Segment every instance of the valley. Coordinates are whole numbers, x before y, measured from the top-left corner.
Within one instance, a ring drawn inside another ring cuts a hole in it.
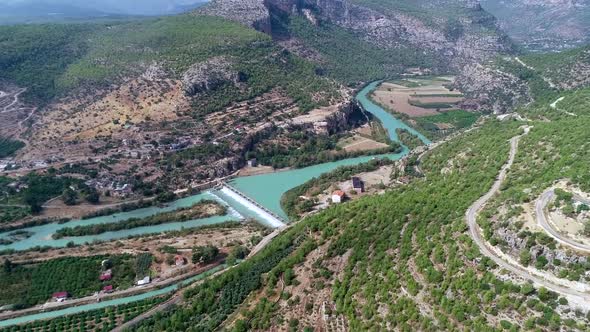
[[[590,95],[590,54],[583,37],[586,5],[575,1],[568,6],[547,1],[505,3],[493,0],[345,1],[216,0],[169,16],[93,19],[0,26],[0,331],[421,331],[460,330],[487,331],[585,331],[590,326],[588,236],[590,230],[587,126]],[[540,20],[513,21],[518,12],[557,20],[540,33]]]

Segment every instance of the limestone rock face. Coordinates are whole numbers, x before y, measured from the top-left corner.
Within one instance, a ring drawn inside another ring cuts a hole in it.
[[[457,86],[470,100],[469,104],[463,105],[465,108],[491,111],[495,114],[501,114],[509,111],[519,104],[525,104],[532,101],[530,90],[527,84],[512,74],[504,72],[494,68],[476,63],[468,65],[462,68],[460,75],[456,78],[455,83]]]
[[[182,80],[183,88],[186,94],[191,96],[208,91],[213,90],[226,83],[237,84],[240,80],[240,73],[232,69],[232,64],[224,57],[215,57],[203,62],[195,64],[188,69],[183,75]]]
[[[367,41],[383,48],[398,48],[410,45],[421,48],[428,52],[434,52],[454,59],[449,65],[454,68],[459,68],[467,63],[489,59],[503,52],[510,52],[511,44],[502,34],[488,34],[479,32],[479,27],[483,26],[495,29],[495,19],[485,12],[476,0],[435,0],[425,5],[427,10],[450,6],[454,6],[473,13],[456,23],[461,26],[457,35],[450,37],[444,31],[444,20],[439,20],[433,25],[399,10],[391,10],[379,11],[368,7],[355,4],[348,0],[213,0],[213,2],[196,12],[202,14],[219,16],[242,23],[268,33],[272,33],[270,21],[271,12],[289,15],[301,15],[313,24],[318,24],[319,21],[326,21],[355,32],[360,35]]]
[[[196,14],[201,15],[206,15],[217,16],[241,23],[245,25],[254,27],[261,31],[270,32],[270,14],[263,0],[213,0],[212,2],[196,11]]]

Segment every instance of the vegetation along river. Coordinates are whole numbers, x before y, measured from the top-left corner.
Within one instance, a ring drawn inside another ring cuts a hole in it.
[[[56,223],[26,228],[32,235],[28,238],[5,245],[0,246],[0,250],[5,249],[24,250],[39,246],[65,247],[69,241],[77,244],[90,243],[94,241],[105,241],[124,238],[131,236],[175,230],[219,223],[246,217],[252,217],[261,220],[254,213],[230,198],[217,191],[210,191],[177,200],[164,207],[151,207],[83,220],[75,220],[60,224]],[[233,179],[230,184],[264,207],[287,220],[287,216],[280,206],[280,200],[283,194],[288,190],[302,184],[313,178],[342,166],[347,166],[363,163],[375,158],[388,158],[396,160],[406,155],[410,151],[404,146],[400,153],[375,156],[366,156],[325,163],[304,168]],[[229,213],[225,215],[174,223],[170,223],[103,233],[98,235],[74,237],[67,237],[60,239],[53,239],[51,235],[61,228],[104,223],[113,223],[132,218],[141,218],[189,206],[203,199],[218,199],[231,208]],[[426,144],[432,143],[425,137],[391,114],[369,100],[368,95],[381,82],[377,81],[368,85],[357,94],[356,98],[366,111],[371,113],[379,119],[393,141],[399,141],[396,132],[398,128],[405,129],[417,136]],[[8,238],[10,232],[0,234],[0,238]]]
[[[37,246],[46,246],[63,247],[69,242],[80,243],[91,242],[95,240],[109,240],[123,238],[132,235],[146,234],[219,223],[243,217],[256,217],[246,208],[230,198],[217,191],[210,191],[177,200],[164,207],[151,207],[83,220],[76,220],[61,224],[51,224],[27,228],[26,230],[34,233],[30,238],[0,247],[0,250],[10,248],[17,250],[24,250]],[[287,216],[280,206],[280,198],[288,190],[324,173],[332,171],[338,167],[359,164],[375,158],[389,158],[395,160],[399,159],[408,154],[408,148],[404,146],[400,153],[352,158],[312,166],[304,168],[253,176],[235,178],[230,184],[269,210],[282,217],[286,220]],[[111,223],[133,218],[140,218],[189,206],[203,199],[222,199],[223,203],[231,207],[230,212],[225,216],[218,216],[176,223],[170,223],[106,233],[94,236],[70,237],[57,240],[52,239],[51,235],[59,228],[102,223]],[[0,327],[18,324],[117,305],[125,304],[174,291],[179,284],[187,284],[203,277],[203,274],[174,285],[137,295],[47,312],[19,317],[0,322]],[[383,126],[387,130],[391,140],[399,142],[396,131],[399,127],[405,129],[418,136],[426,145],[431,143],[428,139],[380,107],[369,100],[368,95],[380,82],[373,82],[365,87],[357,94],[356,98],[366,111],[371,113],[382,122]],[[0,238],[7,237],[8,233],[0,234]],[[214,273],[216,269],[206,274]]]

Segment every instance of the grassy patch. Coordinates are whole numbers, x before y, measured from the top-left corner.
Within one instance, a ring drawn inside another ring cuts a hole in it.
[[[21,141],[5,137],[0,137],[0,158],[5,158],[11,156],[17,151],[25,146],[25,143]]]
[[[452,131],[468,127],[474,124],[480,116],[479,114],[461,110],[450,110],[437,115],[423,117],[419,117],[414,119],[416,121],[418,129],[430,138],[440,138]],[[453,127],[446,130],[439,128],[437,124],[448,124]]]
[[[407,130],[398,128],[396,132],[399,138],[400,142],[411,150],[412,150],[420,146],[424,145],[422,141],[415,135],[411,133]]]

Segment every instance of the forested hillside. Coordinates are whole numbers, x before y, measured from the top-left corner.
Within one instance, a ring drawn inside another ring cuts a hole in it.
[[[141,75],[152,66],[156,66],[168,78],[179,79],[194,64],[219,56],[228,57],[233,69],[240,72],[248,88],[241,92],[233,92],[227,101],[254,96],[266,91],[273,87],[282,85],[296,99],[308,105],[312,102],[311,93],[330,87],[315,75],[313,68],[300,60],[281,53],[268,36],[234,23],[219,18],[207,17],[176,16],[123,23],[33,25],[0,27],[0,69],[0,79],[8,80],[28,89],[26,95],[30,101],[50,102],[55,96],[65,96],[84,87],[103,88],[119,83],[126,79]]]
[[[399,74],[409,67],[419,67],[440,72],[457,72],[463,64],[490,59],[500,53],[509,53],[514,50],[512,42],[497,27],[494,17],[483,10],[476,2],[459,0],[431,1],[387,1],[375,0],[317,1],[313,0],[297,1],[248,1],[247,9],[238,10],[233,0],[215,0],[195,13],[225,17],[256,28],[271,35],[288,49],[322,65],[336,77],[347,81],[374,78],[376,72],[385,77]]]
[[[426,330],[470,329],[489,332],[494,328],[515,329],[584,329],[587,323],[581,312],[575,314],[567,309],[567,301],[541,287],[536,288],[522,280],[496,276],[499,271],[492,261],[482,256],[466,232],[464,211],[490,187],[508,154],[508,139],[519,133],[523,121],[500,122],[489,120],[481,128],[453,140],[428,154],[422,164],[425,177],[413,181],[407,186],[392,190],[381,196],[365,198],[345,205],[339,205],[302,221],[277,240],[250,263],[242,265],[225,277],[197,287],[187,295],[188,304],[168,313],[158,315],[142,324],[137,331],[190,330],[194,323],[204,330],[214,330],[246,298],[247,304],[226,323],[231,331],[293,326],[312,329],[315,325],[312,316],[323,308],[334,306],[327,319],[345,319],[349,330],[419,329]],[[578,118],[559,114],[551,115],[551,122],[533,120],[532,134],[524,141],[522,157],[518,157],[518,172],[530,172],[530,168],[522,168],[533,163],[527,155],[539,150],[539,145],[551,138],[552,147],[567,154],[583,137],[582,131],[575,129],[565,140],[554,135],[567,128],[573,129],[571,121],[580,122],[575,128],[584,128],[587,115],[577,112]],[[536,156],[537,160],[547,160],[545,168],[538,170],[545,175],[513,176],[501,197],[522,196],[521,181],[528,187],[536,183],[565,176],[586,183],[587,163],[578,163],[566,175],[557,171],[570,162],[553,164],[548,157]],[[587,92],[571,95],[581,111],[587,99]],[[272,259],[277,265],[258,268],[255,262],[268,261]],[[282,251],[287,242],[296,246],[292,253]],[[253,284],[245,287],[240,278],[246,278]],[[250,298],[245,294],[258,288]],[[529,117],[538,112],[531,108]],[[261,275],[267,271],[271,271],[265,278]]]
[[[441,60],[432,53],[424,51],[410,45],[397,49],[385,49],[365,40],[358,34],[345,29],[329,22],[323,22],[318,25],[314,25],[304,18],[299,16],[288,17],[284,16],[273,19],[273,30],[276,34],[278,29],[301,44],[300,48],[294,44],[294,51],[306,57],[306,50],[313,50],[310,57],[331,77],[348,84],[354,84],[360,82],[367,82],[386,77],[396,76],[405,71],[407,67],[421,67],[426,68],[441,67]],[[285,41],[284,45],[290,48],[291,42]]]
[[[558,53],[531,54],[514,57],[498,57],[493,62],[486,64],[474,64],[466,67],[456,81],[457,86],[462,90],[471,101],[471,105],[483,110],[492,110],[496,113],[507,113],[520,106],[528,105],[534,102],[549,103],[568,91],[586,87],[590,85],[590,51],[587,46]]]

